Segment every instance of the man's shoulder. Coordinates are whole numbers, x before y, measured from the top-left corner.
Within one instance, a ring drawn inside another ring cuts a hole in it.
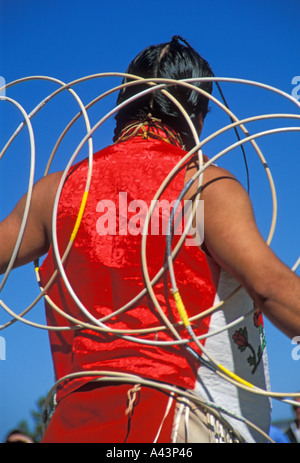
[[[201,183],[201,190],[203,195],[205,193],[204,197],[208,195],[206,194],[212,192],[214,193],[220,190],[225,193],[229,187],[230,189],[232,184],[240,184],[239,183],[235,176],[228,170],[222,167],[218,166],[214,164],[209,164],[209,162],[204,159],[203,170],[203,177]],[[194,161],[196,162],[191,162],[187,168],[185,181],[188,182],[193,176],[195,179],[193,185],[188,194],[194,196],[199,189],[199,181],[198,183],[199,175],[199,169],[200,171],[198,160]]]
[[[36,209],[39,213],[43,212],[47,213],[48,209],[52,214],[52,210],[56,195],[60,180],[62,176],[62,172],[55,172],[44,176],[36,182],[34,186],[32,202],[32,206],[33,210]]]
[[[57,188],[61,179],[63,172],[59,171],[58,171],[56,172],[55,172],[45,175],[39,179],[35,186],[37,186],[41,188],[51,187],[55,187]]]

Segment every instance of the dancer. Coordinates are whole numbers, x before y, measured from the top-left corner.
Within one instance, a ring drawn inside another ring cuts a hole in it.
[[[105,319],[111,333],[87,327],[78,330],[70,321],[71,330],[49,333],[56,378],[60,379],[73,373],[81,373],[78,377],[64,380],[57,389],[58,404],[44,436],[44,442],[212,442],[216,440],[255,442],[265,441],[265,437],[239,417],[245,418],[267,434],[270,422],[269,397],[252,393],[221,377],[203,363],[199,347],[192,342],[189,349],[177,343],[169,329],[159,330],[164,321],[146,292],[128,310],[109,318],[116,310],[126,305],[144,289],[140,254],[143,224],[152,199],[167,175],[195,144],[191,129],[179,109],[163,92],[155,91],[122,108],[116,116],[114,144],[95,154],[93,160],[93,174],[88,199],[76,238],[64,265],[66,275],[79,300],[95,319]],[[184,243],[174,262],[177,283],[189,318],[207,310],[219,301],[226,300],[241,284],[243,289],[237,292],[216,312],[192,323],[195,334],[209,336],[204,345],[217,361],[246,382],[268,391],[269,385],[262,313],[291,338],[300,333],[300,280],[271,251],[259,233],[247,193],[231,173],[212,164],[204,171],[201,198],[204,202],[204,241],[198,246],[192,244],[192,236]],[[28,222],[16,262],[18,266],[47,255],[40,269],[41,284],[45,287],[57,266],[52,240],[52,214],[61,172],[44,177],[35,185]],[[130,63],[127,73],[146,78],[180,79],[213,76],[209,64],[184,40],[176,35],[170,42],[148,47]],[[57,213],[57,234],[59,250],[62,256],[72,234],[84,192],[89,162],[85,160],[75,165],[64,184]],[[170,210],[161,207],[154,231],[150,228],[147,244],[147,267],[151,280],[164,265],[166,236],[164,229]],[[199,136],[208,110],[208,97],[178,84],[166,88],[184,106]],[[4,272],[9,261],[23,215],[25,197],[0,225],[0,270]],[[153,288],[165,316],[171,321],[182,338],[190,338],[180,320],[170,289],[169,275],[165,271]],[[47,293],[49,299],[71,317],[90,323],[70,293],[62,277],[57,276]],[[171,205],[179,196],[183,187],[199,168],[197,156],[191,156],[163,193],[160,205]],[[125,379],[96,382],[89,371],[138,376],[134,385]],[[46,302],[48,325],[65,326],[69,322]],[[122,88],[118,98],[119,104],[148,86],[144,84]],[[192,204],[199,191],[195,181],[184,198]],[[238,317],[242,317],[241,323],[214,336],[210,334],[225,327]],[[218,416],[206,405],[209,401],[229,412]],[[210,81],[195,84],[207,93],[213,92]],[[133,330],[151,330],[137,337],[137,342],[129,338]],[[179,236],[174,229],[173,245],[178,242]],[[165,385],[176,386],[176,392],[166,389]],[[201,407],[196,398],[201,397],[205,403]],[[188,399],[181,391],[192,391]]]

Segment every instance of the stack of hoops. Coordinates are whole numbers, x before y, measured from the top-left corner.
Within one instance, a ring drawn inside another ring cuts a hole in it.
[[[27,222],[34,181],[35,165],[35,140],[31,120],[50,101],[62,92],[69,92],[78,104],[79,112],[69,123],[59,137],[49,158],[44,174],[48,175],[52,162],[60,144],[72,126],[80,117],[84,119],[86,134],[70,158],[63,172],[54,203],[52,226],[53,248],[58,268],[45,287],[42,287],[39,275],[39,261],[34,262],[36,278],[41,290],[37,298],[18,315],[0,298],[0,305],[13,319],[0,326],[1,331],[18,321],[39,329],[55,331],[88,328],[98,331],[112,332],[116,335],[133,342],[162,346],[172,344],[183,345],[191,351],[189,343],[193,341],[201,348],[202,356],[197,357],[200,363],[211,369],[215,374],[254,394],[264,395],[288,404],[294,404],[292,398],[299,397],[296,393],[276,393],[263,390],[244,380],[218,363],[200,342],[209,335],[195,336],[192,327],[192,322],[205,317],[222,308],[227,301],[221,302],[195,317],[189,319],[176,283],[173,261],[180,249],[189,231],[196,212],[197,201],[184,231],[173,251],[171,249],[171,233],[167,233],[166,247],[167,251],[167,262],[151,281],[147,268],[146,247],[149,224],[156,204],[167,185],[189,158],[197,153],[199,161],[199,170],[185,187],[178,199],[178,204],[192,183],[197,181],[199,188],[198,199],[200,199],[204,170],[209,166],[234,149],[250,142],[265,170],[270,187],[273,206],[272,218],[267,242],[269,246],[273,238],[277,217],[277,201],[275,187],[270,169],[257,143],[257,139],[277,133],[300,132],[300,126],[283,127],[250,134],[246,126],[252,122],[275,119],[289,119],[299,123],[300,114],[269,114],[250,117],[240,120],[218,99],[195,86],[196,81],[228,82],[258,87],[268,92],[273,92],[282,97],[291,101],[299,111],[300,104],[290,95],[273,87],[258,82],[241,79],[212,77],[177,81],[170,79],[145,79],[129,74],[112,72],[92,75],[67,83],[51,77],[41,76],[32,76],[14,81],[1,88],[0,92],[25,82],[36,80],[49,81],[58,85],[58,89],[49,95],[28,114],[18,102],[0,93],[0,100],[14,106],[22,115],[24,120],[15,131],[0,153],[0,161],[13,141],[25,127],[28,131],[31,149],[31,159],[27,198],[23,217],[17,241],[8,266],[0,284],[0,292],[3,290],[16,259]],[[193,135],[195,145],[170,172],[154,197],[145,222],[141,245],[142,267],[145,284],[144,290],[124,306],[108,316],[98,319],[90,314],[70,284],[64,269],[64,263],[76,239],[88,197],[93,170],[93,135],[100,126],[123,107],[147,93],[162,91],[179,109],[185,118]],[[56,227],[58,206],[63,186],[71,167],[79,153],[88,143],[88,172],[84,192],[74,228],[71,234],[67,248],[61,256],[58,248]],[[175,84],[187,87],[203,94],[229,116],[231,123],[223,127],[200,142],[198,135],[187,113],[177,100],[168,91],[168,87]],[[154,330],[118,330],[109,328],[106,323],[110,318],[115,317],[129,309],[142,296],[148,293],[164,324],[155,330],[169,330],[174,336],[174,342],[152,341],[143,339],[142,335]],[[221,409],[215,404],[203,401],[191,391],[183,391],[171,385],[158,383],[135,376],[103,371],[87,371],[62,378],[53,386],[46,400],[44,421],[47,422],[47,411],[51,398],[59,384],[66,379],[82,375],[95,377],[94,381],[104,382],[108,380],[159,387],[193,402],[213,416],[220,418],[220,413],[230,414],[228,411]],[[172,286],[172,293],[183,324],[188,331],[191,339],[182,339],[176,327],[165,315],[156,297],[154,287],[165,271],[169,272]],[[130,98],[107,113],[92,127],[87,112],[94,104],[126,86],[136,86],[147,84],[148,88]],[[69,292],[76,304],[89,321],[85,323],[67,314],[50,300],[47,291],[56,276],[59,272]],[[112,77],[131,78],[130,82],[119,85],[103,93],[85,106],[74,89],[78,84],[95,79]],[[51,326],[39,324],[24,318],[27,313],[44,297],[52,308],[71,322],[75,326]],[[244,138],[222,150],[204,164],[202,150],[207,143],[219,136],[235,128],[243,132]],[[256,426],[241,416],[235,416],[236,419],[243,421],[257,430]],[[169,228],[171,230],[176,210],[176,204],[170,217]],[[230,327],[241,322],[250,313],[232,322]],[[300,263],[300,256],[292,268],[295,272]],[[216,335],[220,331],[216,331],[208,336]]]

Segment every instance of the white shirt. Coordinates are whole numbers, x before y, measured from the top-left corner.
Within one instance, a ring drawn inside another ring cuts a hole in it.
[[[206,339],[205,346],[208,353],[219,363],[246,381],[264,390],[270,391],[269,374],[263,327],[260,323],[262,318],[253,313],[253,302],[243,288],[231,298],[223,305],[222,309],[212,314],[209,329],[209,333],[226,326],[227,324],[252,311],[251,315],[247,316],[240,324]],[[249,392],[237,387],[202,365],[198,371],[198,376],[195,391],[204,399],[224,408],[237,416],[246,418],[268,434],[270,425],[271,409],[271,399],[267,396],[263,396]],[[223,414],[224,418],[241,434],[247,443],[260,442],[267,442],[263,436],[245,423],[241,421]],[[226,299],[238,286],[237,282],[227,273],[222,269],[219,278],[215,300],[215,304]],[[212,266],[213,273],[213,264],[208,257],[208,261]]]

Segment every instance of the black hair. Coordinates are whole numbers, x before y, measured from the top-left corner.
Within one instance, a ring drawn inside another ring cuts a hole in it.
[[[148,47],[139,53],[128,66],[127,73],[144,78],[183,79],[205,77],[212,77],[213,73],[207,61],[202,58],[186,41],[179,36],[174,36],[170,42]],[[125,125],[134,120],[145,121],[150,113],[153,118],[160,119],[163,123],[169,126],[180,134],[187,150],[194,146],[194,140],[189,126],[181,112],[171,100],[159,90],[150,93],[119,110],[116,116],[116,125],[114,139],[116,141]],[[199,134],[201,123],[198,118],[204,119],[208,111],[208,98],[195,90],[179,85],[174,85],[166,88],[179,102],[187,112]],[[140,84],[121,89],[118,96],[117,103],[118,105],[132,96],[149,87],[147,84]],[[212,82],[199,82],[192,84],[212,94]],[[126,83],[133,79],[125,77],[122,83]]]

